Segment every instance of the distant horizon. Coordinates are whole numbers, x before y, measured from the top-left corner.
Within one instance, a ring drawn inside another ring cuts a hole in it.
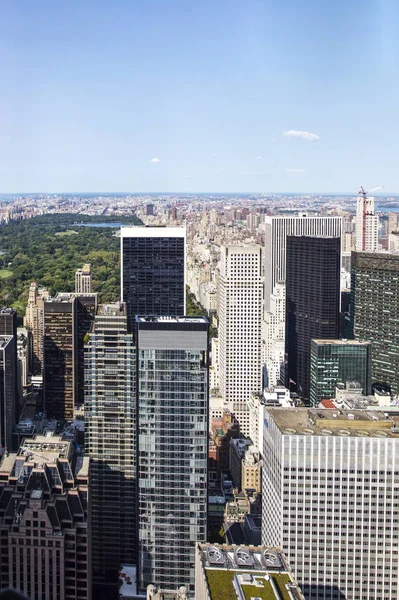
[[[117,191],[104,190],[100,191],[30,191],[8,192],[0,193],[0,198],[8,198],[20,196],[68,196],[140,196],[148,195],[151,196],[170,196],[174,195],[181,196],[235,196],[239,195],[248,196],[285,196],[289,197],[304,196],[331,197],[343,197],[354,198],[358,196],[358,193],[335,192],[319,192],[300,191],[296,192],[268,191],[251,192],[245,191],[223,192],[185,191],[141,191],[137,192],[129,191]],[[372,194],[369,196],[378,199],[397,198],[399,201],[399,191],[385,194]]]

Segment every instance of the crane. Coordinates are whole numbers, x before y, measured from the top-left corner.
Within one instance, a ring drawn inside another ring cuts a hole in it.
[[[362,195],[363,199],[362,225],[362,251],[366,250],[366,219],[367,215],[372,214],[367,212],[366,205],[367,195],[370,193],[384,188],[386,186],[379,186],[368,191],[363,190],[365,189],[361,185],[358,195]]]
[[[386,186],[380,186],[367,191],[364,190],[363,186],[361,186],[359,191],[357,195],[361,194],[365,200],[367,198],[367,194],[384,188]]]

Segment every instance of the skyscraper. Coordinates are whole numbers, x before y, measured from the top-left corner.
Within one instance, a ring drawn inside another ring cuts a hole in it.
[[[121,564],[136,564],[137,558],[136,515],[137,511],[136,494],[136,357],[133,335],[129,332],[125,304],[115,303],[100,305],[90,333],[86,338],[85,357],[85,449],[91,461],[91,476],[92,494],[91,513],[93,548],[93,576],[96,598],[107,598],[107,582],[117,590],[117,575]]]
[[[44,302],[49,296],[49,291],[45,288],[39,289],[36,282],[31,282],[29,291],[28,302],[24,319],[24,324],[28,331],[29,341],[29,362],[32,375],[41,375],[43,364],[43,348],[44,326]]]
[[[45,409],[49,416],[58,419],[72,419],[76,396],[76,383],[77,379],[76,366],[76,329],[77,325],[76,310],[76,298],[71,294],[59,294],[54,298],[47,298],[44,303],[44,341],[43,364],[43,386]]]
[[[371,343],[357,340],[322,340],[312,339],[311,344],[310,381],[310,401],[312,406],[317,406],[322,400],[334,398],[337,382],[345,383],[352,381],[358,382],[364,394],[367,395],[371,393]]]
[[[309,216],[305,214],[297,216],[266,216],[265,221],[265,311],[270,310],[270,297],[274,290],[277,283],[284,283],[286,278],[286,244],[287,236],[306,236],[341,237],[342,231],[342,217],[330,216]]]
[[[88,294],[92,292],[92,279],[91,264],[84,264],[82,268],[76,270],[75,275],[75,292],[79,294]]]
[[[399,338],[398,334],[399,312],[399,255],[387,252],[370,253],[362,252],[352,252],[351,289],[351,326],[353,337],[360,340],[369,340],[372,344],[372,384],[389,390],[394,394],[399,394]]]
[[[12,451],[12,435],[16,424],[17,414],[17,395],[16,366],[15,346],[17,342],[16,337],[9,335],[0,335],[0,434],[1,454],[5,449]]]
[[[98,296],[97,293],[76,293],[71,295],[76,296],[76,334],[75,339],[76,349],[75,353],[76,367],[76,387],[75,404],[83,405],[84,401],[84,345],[86,336],[90,331],[97,309]]]
[[[287,388],[294,381],[298,393],[305,398],[309,398],[310,388],[310,361],[311,339],[337,339],[339,334],[340,276],[340,238],[326,237],[303,237],[288,236],[286,252],[286,317],[285,340],[286,370],[285,376]]]
[[[0,588],[12,587],[30,598],[74,600],[91,599],[91,539],[88,519],[89,487],[88,458],[76,457],[73,443],[58,436],[45,435],[23,440],[21,447],[16,454],[10,454],[4,458],[0,467]]]
[[[151,583],[164,587],[175,588],[180,585],[186,585],[192,595],[194,591],[195,575],[195,541],[206,541],[207,526],[208,440],[208,321],[202,317],[137,317],[137,368],[138,496],[139,578],[141,590]]]
[[[387,417],[383,411],[342,411],[333,410],[268,408],[265,415],[263,462],[262,527],[262,544],[281,546],[306,597],[318,600],[331,600],[340,598],[348,600],[371,599],[397,600],[399,596],[398,572],[399,568],[397,515],[398,509],[397,491],[399,484],[399,417]]]
[[[122,227],[121,232],[121,293],[122,301],[126,303],[128,320],[133,328],[136,315],[185,315],[185,228],[179,227]]]
[[[249,415],[247,403],[252,392],[262,392],[261,337],[263,284],[262,271],[262,248],[256,245],[221,247],[220,288],[219,333],[220,391],[229,408],[235,415],[240,425],[240,430],[245,436],[249,436]]]
[[[362,196],[357,198],[356,221],[356,251],[361,251],[374,252],[378,250],[378,231],[379,219],[374,210],[374,197],[364,197]]]
[[[17,333],[17,313],[15,309],[11,308],[4,307],[0,309],[0,335],[5,335],[12,336],[16,337]]]

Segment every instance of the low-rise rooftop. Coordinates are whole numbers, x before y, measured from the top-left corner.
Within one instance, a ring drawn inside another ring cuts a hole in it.
[[[261,546],[246,546],[198,544],[198,550],[207,585],[208,597],[212,600],[250,600],[256,598],[262,600],[303,600],[303,596],[289,569],[286,559],[280,549]]]

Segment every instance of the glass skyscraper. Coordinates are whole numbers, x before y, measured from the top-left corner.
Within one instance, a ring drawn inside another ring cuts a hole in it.
[[[351,296],[350,307],[352,336],[357,339],[370,341],[372,345],[372,385],[391,391],[394,394],[399,394],[399,255],[387,252],[370,253],[366,252],[352,252],[351,285]]]
[[[208,394],[208,321],[202,317],[136,317],[137,363],[138,513],[139,563],[138,572],[141,590],[151,583],[167,588],[175,588],[180,585],[186,585],[190,592],[194,593],[195,569],[195,541],[206,541],[207,516]]]
[[[303,397],[308,399],[310,391],[310,361],[311,339],[337,339],[339,335],[340,279],[340,237],[324,237],[288,236],[286,248],[286,327],[285,331],[286,383],[288,388],[293,381],[297,391]]]
[[[94,597],[106,599],[117,595],[118,570],[121,564],[134,564],[137,558],[136,519],[136,362],[135,347],[132,334],[128,333],[126,309],[124,304],[114,304],[100,305],[90,334],[86,337],[85,356],[85,444],[90,461],[92,498],[91,508]],[[113,596],[107,586],[107,582],[114,585]]]
[[[371,343],[357,340],[318,340],[312,339],[311,344],[310,389],[310,400],[312,406],[317,406],[322,400],[334,398],[336,385],[340,382],[357,381],[362,389],[364,395],[371,394]]]
[[[121,293],[122,301],[126,303],[128,320],[133,329],[136,315],[185,315],[185,229],[181,227],[122,227],[121,232]]]

